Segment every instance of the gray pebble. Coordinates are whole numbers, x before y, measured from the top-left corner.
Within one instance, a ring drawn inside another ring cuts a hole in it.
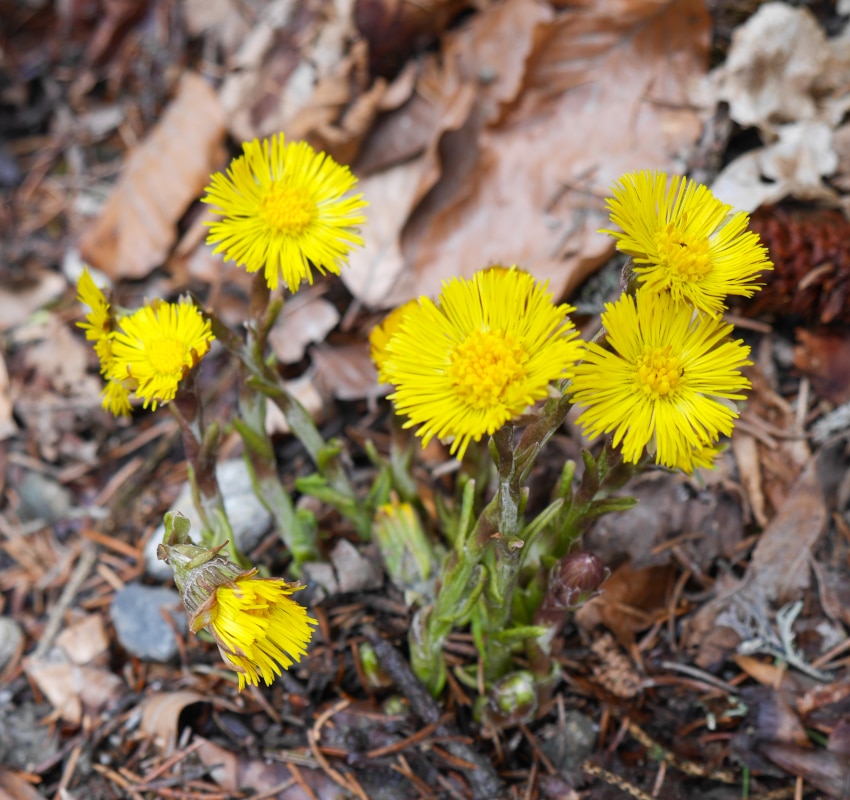
[[[217,467],[216,474],[237,547],[244,553],[251,551],[271,528],[273,518],[254,493],[249,472],[244,460],[240,458],[222,462]],[[165,527],[161,524],[147,542],[144,549],[145,570],[150,577],[163,581],[168,580],[172,575],[171,567],[156,557],[156,548],[162,541]],[[201,545],[200,535],[201,524],[192,499],[191,488],[187,482],[171,507],[170,511],[179,511],[191,521],[190,535],[195,544]]]
[[[165,662],[175,657],[178,652],[177,640],[172,629],[163,617],[163,609],[177,624],[177,628],[185,635],[187,628],[187,617],[179,593],[175,590],[164,587],[155,587],[138,584],[129,584],[115,594],[111,607],[111,615],[119,642],[128,653],[143,660]]]

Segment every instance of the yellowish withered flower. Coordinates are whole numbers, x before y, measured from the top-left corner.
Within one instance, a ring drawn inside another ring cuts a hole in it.
[[[667,293],[678,302],[686,302],[699,310],[715,316],[723,312],[727,295],[751,296],[762,287],[757,281],[761,272],[774,268],[756,232],[746,230],[750,219],[745,212],[733,213],[731,206],[722,202],[705,186],[679,176],[668,177],[664,172],[639,171],[623,175],[613,187],[613,197],[606,202],[613,222],[621,231],[603,231],[616,237],[618,249],[634,258],[634,271],[643,289],[658,293]]]
[[[383,365],[387,358],[386,347],[393,334],[397,331],[405,313],[410,309],[418,305],[417,300],[412,300],[399,306],[386,315],[382,322],[374,327],[369,334],[370,350],[372,360],[378,371],[378,379],[380,383],[386,383],[383,371]]]
[[[175,580],[190,618],[190,629],[196,633],[204,628],[212,635],[223,659],[238,675],[240,691],[247,685],[259,685],[260,678],[268,685],[285,670],[304,656],[318,621],[307,615],[307,610],[289,596],[303,587],[275,578],[258,578],[256,569],[246,571],[219,553],[222,547],[209,549],[184,543],[159,545],[158,556],[172,567]]]
[[[78,281],[78,301],[88,306],[91,310],[86,314],[85,321],[76,323],[85,331],[86,339],[94,342],[94,348],[99,360],[101,373],[106,379],[106,384],[101,393],[101,406],[116,416],[128,416],[131,411],[129,391],[125,383],[108,377],[113,361],[112,343],[114,335],[113,330],[115,324],[110,305],[102,291],[97,287],[88,270],[84,269]]]
[[[367,204],[360,195],[345,196],[357,183],[349,168],[338,164],[328,155],[316,152],[305,142],[285,143],[283,133],[268,139],[243,144],[243,154],[234,159],[226,173],[214,174],[203,198],[222,219],[211,224],[207,244],[217,244],[215,251],[245,267],[250,274],[263,268],[268,287],[277,289],[281,277],[291,291],[296,291],[304,279],[313,284],[312,270],[339,274],[351,248],[364,244],[355,227],[366,221],[362,211]]]
[[[397,330],[386,343],[382,377],[396,388],[390,396],[398,413],[408,417],[405,427],[417,426],[425,447],[432,437],[452,437],[451,453],[462,459],[470,443],[490,435],[547,395],[551,383],[564,377],[581,352],[576,332],[567,314],[575,309],[567,305],[555,305],[550,292],[529,274],[515,268],[496,267],[478,272],[470,280],[456,279],[445,283],[436,303],[425,297],[405,312]]]
[[[670,296],[638,290],[636,298],[625,294],[615,303],[607,303],[601,319],[607,335],[606,347],[589,342],[582,362],[571,370],[571,397],[583,411],[577,420],[589,436],[612,433],[614,446],[622,445],[623,460],[637,464],[647,446],[658,464],[690,471],[709,455],[706,449],[722,435],[730,435],[738,412],[731,401],[744,399],[751,382],[740,373],[740,368],[749,364],[749,347],[727,338],[733,327],[714,317],[696,315],[689,306],[675,302]]]
[[[190,302],[170,303],[159,301],[145,306],[120,320],[112,342],[112,359],[107,377],[117,382],[132,383],[135,394],[144,400],[144,408],[150,405],[155,410],[158,404],[170,402],[175,395],[181,380],[196,366],[208,351],[213,338],[209,320]]]

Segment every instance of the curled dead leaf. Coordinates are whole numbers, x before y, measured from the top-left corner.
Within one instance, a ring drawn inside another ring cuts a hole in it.
[[[79,246],[83,258],[111,278],[142,278],[164,260],[177,237],[176,224],[191,202],[199,196],[221,159],[221,149],[225,131],[225,116],[215,93],[203,78],[195,73],[187,72],[181,80],[176,94],[162,118],[145,140],[128,158],[121,176],[98,219],[82,235]]]

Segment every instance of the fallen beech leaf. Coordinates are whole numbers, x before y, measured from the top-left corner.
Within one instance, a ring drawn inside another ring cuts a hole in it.
[[[43,796],[27,781],[17,773],[5,767],[0,766],[0,800],[43,800]]]
[[[209,702],[209,698],[190,690],[180,690],[172,692],[159,692],[146,697],[142,705],[142,714],[140,724],[140,731],[146,735],[152,737],[158,746],[166,753],[171,752],[180,734],[178,727],[179,718],[184,709],[193,704]]]
[[[84,618],[64,629],[56,639],[56,644],[64,650],[72,662],[79,665],[83,665],[91,662],[99,655],[109,649],[109,641],[101,614],[88,614]]]
[[[303,359],[307,344],[323,342],[326,336],[337,324],[340,318],[339,313],[333,305],[323,298],[299,293],[292,298],[288,299],[279,318],[269,334],[269,342],[279,362],[286,364],[296,363]]]
[[[84,710],[91,713],[98,713],[116,702],[126,688],[123,681],[116,675],[104,669],[77,665],[67,661],[51,661],[29,657],[24,659],[24,670],[45,695],[64,720],[75,725],[80,724]]]
[[[823,749],[815,749],[792,744],[787,744],[776,742],[763,742],[758,744],[758,750],[770,760],[791,775],[798,776],[806,783],[835,798],[846,798],[850,781],[850,757]]]
[[[613,248],[609,239],[595,232],[607,222],[600,198],[624,171],[640,168],[673,168],[675,156],[697,138],[701,125],[688,103],[688,80],[704,73],[710,25],[704,5],[696,0],[674,0],[661,4],[644,0],[585,2],[553,15],[549,6],[529,0],[508,0],[474,16],[465,28],[448,38],[446,50],[463,63],[463,75],[478,82],[483,74],[493,79],[486,92],[478,89],[478,103],[465,127],[440,142],[441,179],[402,232],[402,251],[416,278],[416,293],[435,295],[445,278],[469,275],[490,263],[518,263],[549,282],[556,296],[567,293],[609,256]],[[498,50],[528,52],[522,77],[514,92],[515,75],[509,69],[503,81],[497,49],[499,41],[512,43]]]
[[[666,613],[667,602],[676,576],[676,569],[671,565],[655,566],[634,570],[629,562],[625,562],[615,569],[610,577],[601,586],[601,594],[591,599],[575,615],[576,622],[582,629],[589,630],[601,624],[612,632],[622,646],[631,651],[635,641],[635,633],[651,626],[661,614]]]
[[[111,278],[142,278],[164,261],[177,236],[176,225],[192,201],[200,195],[220,161],[220,153],[225,131],[225,117],[215,93],[203,78],[188,71],[180,81],[177,93],[160,121],[140,146],[128,157],[125,167],[100,216],[82,235],[79,246],[83,258]]]
[[[11,282],[4,282],[0,287],[0,331],[6,332],[24,323],[33,313],[60,296],[67,287],[66,279],[54,272],[44,272],[35,269],[27,271],[26,281],[14,286]]]
[[[210,741],[202,740],[203,744],[196,750],[202,762],[210,767],[210,773],[213,779],[228,792],[238,792],[249,785],[255,793],[262,795],[270,789],[286,784],[293,774],[286,764],[273,761],[266,761],[242,757]],[[294,781],[284,789],[275,792],[274,797],[280,800],[334,800],[342,796],[339,788],[322,770],[299,766],[299,775],[308,787],[307,791]]]
[[[369,353],[369,347],[364,343],[333,347],[324,346],[311,349],[311,353],[315,371],[314,376],[315,385],[324,393],[344,401],[356,400],[376,395],[377,387],[377,374]]]

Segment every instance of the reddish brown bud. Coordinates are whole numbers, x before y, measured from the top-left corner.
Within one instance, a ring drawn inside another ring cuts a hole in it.
[[[535,616],[535,624],[559,625],[567,612],[576,610],[598,593],[599,587],[608,576],[609,572],[597,555],[585,552],[575,552],[559,560],[550,571],[547,592]]]

